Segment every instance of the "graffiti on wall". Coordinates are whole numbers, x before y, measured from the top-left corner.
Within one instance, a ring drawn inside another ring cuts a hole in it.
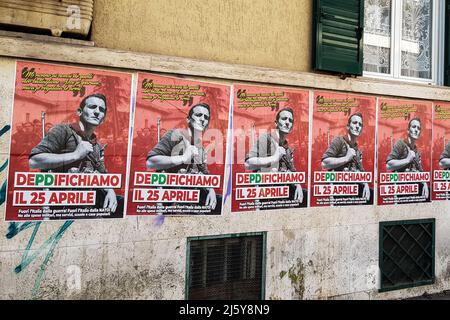
[[[24,269],[40,256],[45,255],[44,259],[37,273],[32,293],[32,298],[36,297],[39,290],[41,281],[50,260],[53,255],[55,249],[60,240],[69,227],[72,225],[73,221],[66,221],[59,227],[57,231],[41,244],[37,249],[33,249],[33,254],[31,252],[34,241],[42,222],[32,222],[18,223],[14,222],[10,223],[6,236],[7,240],[13,238],[23,231],[29,228],[34,228],[28,242],[28,243],[19,265],[15,267],[14,272],[17,274],[21,273]]]
[[[1,183],[0,194],[0,205],[2,205],[4,203],[6,195],[6,180]],[[9,125],[5,125],[0,131],[0,137],[1,137],[10,130],[10,126]],[[7,168],[8,164],[8,159],[6,159],[0,168],[0,173],[2,173]]]
[[[7,239],[12,239],[18,235],[23,231],[32,228],[33,230],[19,264],[15,267],[14,272],[18,274],[25,270],[28,266],[40,256],[44,256],[44,258],[37,273],[33,289],[32,290],[32,299],[37,296],[44,273],[57,245],[64,234],[68,229],[72,225],[73,221],[66,221],[46,240],[37,248],[32,249],[35,238],[39,231],[42,222],[26,222],[22,223],[12,222],[9,224],[6,236]],[[6,180],[1,182],[0,196],[0,206],[4,203],[6,195],[6,187],[7,181]],[[9,158],[1,161],[0,172],[1,174],[8,166]],[[0,131],[0,137],[3,137],[10,129],[10,125],[5,125]]]

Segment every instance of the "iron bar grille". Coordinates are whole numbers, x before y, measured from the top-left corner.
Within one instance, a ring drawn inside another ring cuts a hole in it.
[[[379,259],[381,278],[380,291],[386,291],[399,289],[434,283],[435,276],[434,272],[435,258],[435,219],[427,219],[425,220],[416,220],[380,222],[380,255]]]
[[[187,299],[192,300],[198,299],[211,300],[255,300],[262,299],[263,281],[263,262],[264,240],[263,234],[255,236],[234,236],[223,238],[219,238],[196,240],[188,240],[189,254],[189,264],[187,278],[188,283],[187,290]]]

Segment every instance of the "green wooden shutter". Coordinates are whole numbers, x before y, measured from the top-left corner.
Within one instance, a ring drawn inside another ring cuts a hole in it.
[[[364,0],[314,0],[314,29],[315,33],[314,58],[314,66],[315,70],[319,70],[336,72],[344,74],[362,75],[363,65],[363,40],[362,40],[364,21]]]
[[[445,41],[444,74],[444,85],[446,86],[450,86],[450,0],[446,0],[445,7]]]

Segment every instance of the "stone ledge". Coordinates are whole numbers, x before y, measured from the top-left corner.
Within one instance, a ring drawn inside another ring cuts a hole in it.
[[[289,71],[253,66],[223,63],[170,56],[124,51],[74,44],[50,42],[45,42],[35,39],[29,39],[0,36],[0,56],[21,59],[35,59],[50,62],[58,62],[88,65],[98,67],[108,67],[119,68],[134,71],[143,71],[204,77],[233,81],[241,81],[274,85],[283,85],[323,90],[329,90],[394,97],[433,100],[450,101],[450,88],[432,85],[367,78],[347,78],[343,80],[334,75]]]

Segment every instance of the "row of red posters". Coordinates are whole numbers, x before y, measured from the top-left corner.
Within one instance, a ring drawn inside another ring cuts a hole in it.
[[[94,69],[20,61],[17,65],[12,117],[6,219],[11,221],[119,218],[129,215],[220,215],[229,198],[232,212],[289,209],[320,206],[377,205],[414,203],[448,199],[450,195],[450,145],[446,139],[450,125],[450,104],[388,99],[348,94],[270,87],[238,85],[230,86],[138,72],[136,84],[132,74]]]

